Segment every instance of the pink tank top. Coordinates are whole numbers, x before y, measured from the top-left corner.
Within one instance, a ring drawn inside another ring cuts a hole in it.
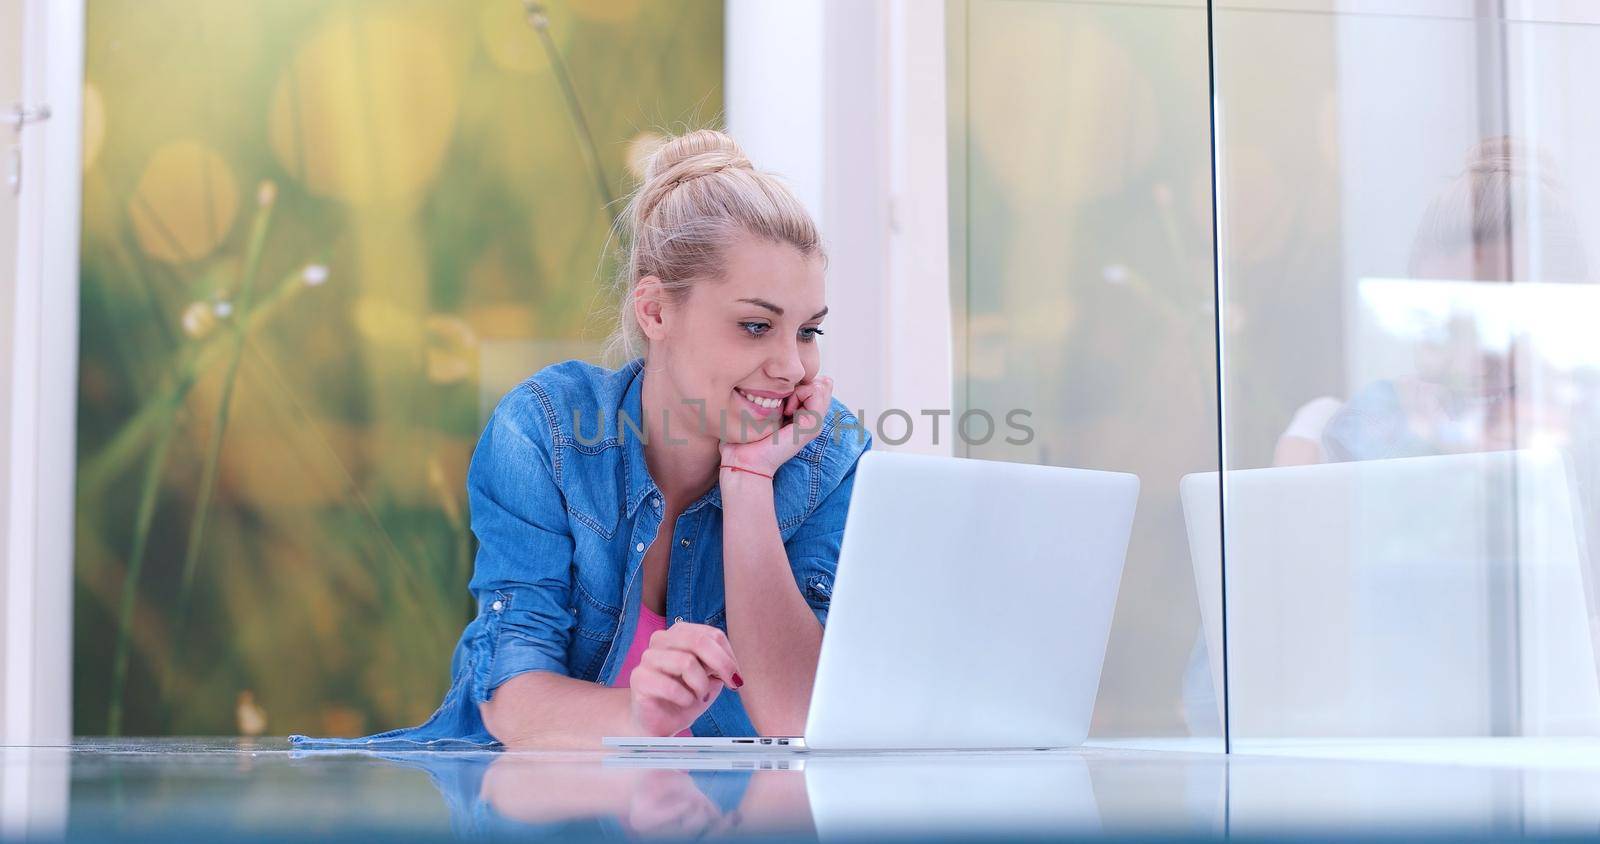
[[[665,617],[650,610],[641,603],[635,633],[621,668],[613,685],[617,688],[629,688],[629,678],[632,672],[639,664],[645,651],[648,649],[651,636],[658,631],[665,630],[668,626]],[[686,729],[677,734],[680,738],[693,735],[690,730]]]

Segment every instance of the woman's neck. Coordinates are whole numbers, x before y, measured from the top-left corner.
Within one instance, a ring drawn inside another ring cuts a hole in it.
[[[712,426],[690,415],[703,403],[686,404],[673,394],[670,385],[647,370],[643,375],[641,401],[646,439],[644,450],[647,466],[653,479],[669,501],[687,503],[696,499],[716,484],[720,459],[719,441]]]

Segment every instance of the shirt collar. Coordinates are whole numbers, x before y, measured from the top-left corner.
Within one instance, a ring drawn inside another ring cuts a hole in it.
[[[631,420],[640,431],[644,431],[644,418],[642,408],[643,358],[635,358],[623,367],[623,371],[628,379],[628,385],[614,421],[616,436],[623,439],[625,466],[625,513],[631,520],[637,508],[647,496],[657,492],[657,488],[649,473],[641,439],[624,420]]]

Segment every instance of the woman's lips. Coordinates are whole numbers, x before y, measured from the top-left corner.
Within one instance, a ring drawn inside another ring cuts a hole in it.
[[[780,399],[776,406],[768,406],[755,402],[743,390],[735,389],[736,393],[747,408],[758,418],[765,418],[782,410],[784,400]]]

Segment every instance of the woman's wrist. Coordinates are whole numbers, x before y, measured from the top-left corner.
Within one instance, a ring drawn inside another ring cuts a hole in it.
[[[724,464],[719,471],[719,484],[724,500],[743,495],[755,495],[759,497],[768,497],[772,495],[773,479],[759,470],[747,470]]]
[[[722,481],[727,481],[730,477],[747,476],[766,480],[770,482],[773,478],[773,473],[760,469],[750,467],[735,463],[723,462],[719,469],[719,476]]]

